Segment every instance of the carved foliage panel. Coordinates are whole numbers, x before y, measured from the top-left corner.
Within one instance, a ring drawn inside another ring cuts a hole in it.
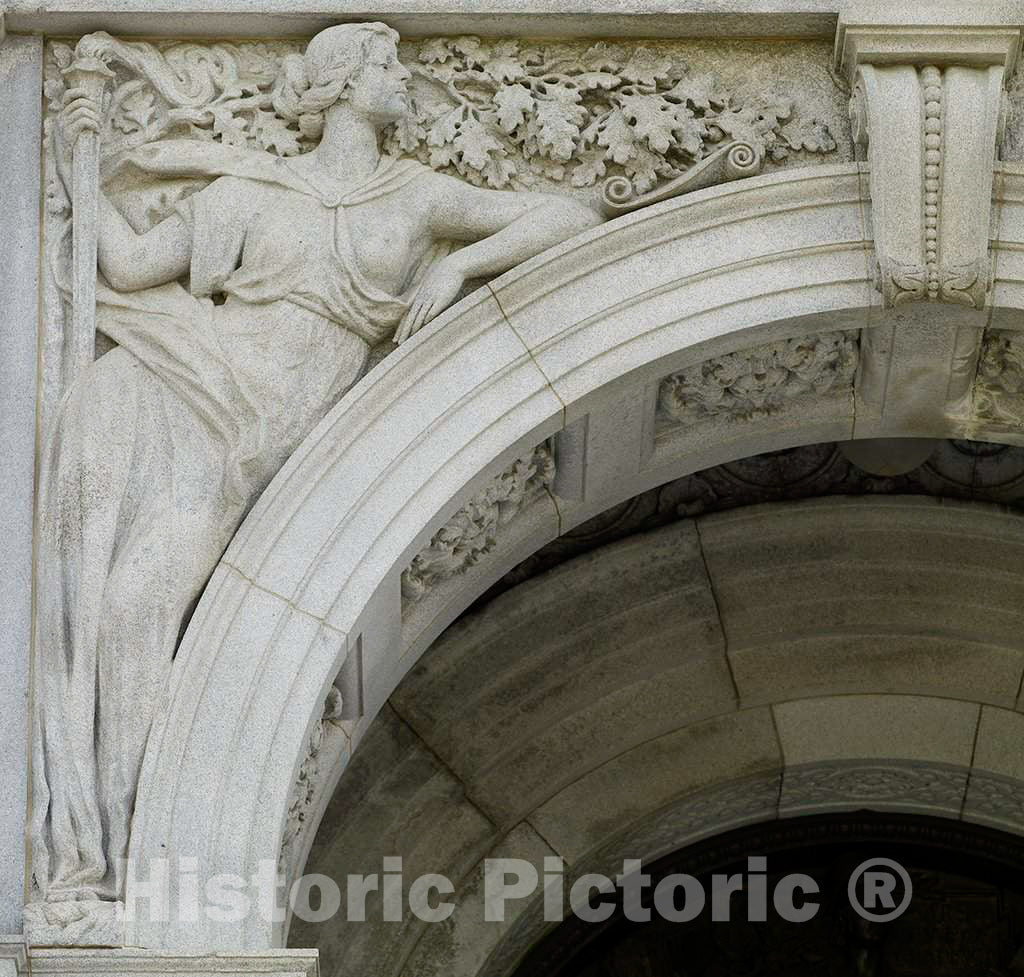
[[[828,50],[821,44],[775,46],[711,45],[680,41],[618,44],[573,42],[484,41],[476,37],[441,37],[400,44],[401,59],[412,71],[412,112],[389,133],[388,150],[395,155],[414,155],[430,166],[491,187],[521,186],[543,181],[582,189],[609,173],[626,174],[641,193],[661,178],[676,177],[727,139],[752,143],[771,164],[806,163],[824,154],[853,157],[841,94],[827,74]],[[311,149],[317,138],[274,113],[274,89],[281,84],[284,57],[302,51],[299,42],[198,43],[166,41],[153,44],[110,39],[105,45],[116,52],[101,141],[108,162],[126,150],[168,136],[187,136],[289,156]],[[45,91],[51,116],[59,106],[73,52],[69,44],[48,44]]]
[[[789,407],[813,400],[850,397],[859,359],[859,335],[855,330],[794,338],[724,355],[698,364],[664,378],[659,386],[658,417],[663,424],[689,426],[715,417],[736,421],[775,414]]]

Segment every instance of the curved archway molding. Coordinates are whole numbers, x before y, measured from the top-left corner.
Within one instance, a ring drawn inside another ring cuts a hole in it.
[[[286,465],[249,516],[211,580],[178,653],[171,691],[153,729],[133,826],[132,853],[138,865],[166,855],[197,856],[204,878],[226,872],[250,878],[260,860],[277,857],[285,834],[292,792],[329,689],[337,682],[348,705],[321,798],[305,816],[313,827],[347,756],[418,655],[482,591],[516,561],[595,512],[670,478],[752,453],[819,441],[881,436],[958,437],[1022,441],[1006,414],[978,414],[973,371],[957,354],[964,331],[1016,328],[1021,304],[1024,168],[1002,167],[997,184],[996,278],[988,310],[922,304],[885,311],[874,287],[872,242],[864,168],[846,164],[791,170],[699,192],[614,221],[530,261],[470,296],[379,366],[343,399]],[[552,438],[556,475],[502,530],[485,556],[412,603],[402,598],[402,574],[446,522],[513,462]],[[128,941],[148,947],[270,947],[282,933],[255,919],[244,924],[137,924]],[[760,402],[745,401],[722,371],[744,377]]]

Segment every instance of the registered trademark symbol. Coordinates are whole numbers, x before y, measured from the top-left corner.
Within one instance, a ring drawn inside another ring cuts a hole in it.
[[[858,865],[851,874],[848,885],[848,897],[852,908],[863,918],[872,922],[886,922],[894,920],[903,914],[909,906],[913,895],[913,884],[908,872],[896,861],[885,858],[872,858]]]

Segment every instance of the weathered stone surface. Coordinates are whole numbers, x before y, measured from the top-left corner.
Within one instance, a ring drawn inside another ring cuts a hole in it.
[[[741,37],[793,38],[806,37],[832,41],[840,3],[832,0],[725,0],[709,9],[705,0],[653,0],[623,9],[618,0],[598,0],[582,11],[562,0],[526,0],[516,4],[505,0],[451,0],[441,5],[428,0],[408,1],[376,7],[373,14],[402,32],[417,35],[480,33],[499,36],[608,37],[720,37],[725,34]],[[339,21],[367,15],[361,0],[335,0],[329,11],[315,0],[264,0],[256,10],[241,0],[204,0],[157,11],[144,0],[13,0],[7,6],[11,31],[46,31],[65,36],[101,29],[118,30],[145,36],[181,35],[188,24],[200,36],[308,35]]]
[[[392,700],[397,710],[465,782],[470,793],[499,824],[510,825],[594,766],[670,729],[731,708],[735,694],[725,661],[713,595],[709,589],[694,527],[683,524],[656,536],[639,536],[597,557],[581,559],[504,596],[491,611],[465,618],[413,669]]]
[[[994,163],[1003,77],[1020,34],[1013,5],[930,3],[924,13],[853,0],[843,21],[839,61],[865,84],[848,131],[844,84],[830,75],[830,44],[777,41],[833,23],[833,5],[813,0],[785,15],[773,4],[595,6],[585,14],[542,0],[517,9],[482,0],[474,12],[451,3],[436,29],[475,23],[482,37],[417,38],[400,50],[430,94],[407,120],[393,32],[383,55],[291,41],[194,48],[91,37],[76,51],[54,42],[45,89],[53,134],[74,142],[73,180],[47,155],[46,262],[59,273],[43,287],[42,416],[57,406],[50,352],[63,344],[71,394],[39,479],[40,758],[35,795],[39,847],[88,864],[81,892],[39,857],[34,881],[62,897],[35,937],[58,944],[62,910],[120,892],[103,859],[125,852],[133,805],[133,845],[143,860],[201,851],[200,881],[280,856],[297,872],[322,805],[351,750],[398,764],[343,805],[326,859],[405,845],[414,863],[471,877],[484,850],[563,848],[603,866],[626,843],[656,854],[715,829],[779,813],[824,810],[864,802],[957,815],[967,781],[966,718],[988,704],[1013,708],[1020,685],[1019,534],[1012,516],[957,507],[832,504],[800,518],[761,512],[733,539],[713,518],[622,545],[618,557],[558,571],[456,628],[452,662],[425,660],[382,719],[396,746],[373,753],[376,714],[434,637],[515,560],[592,515],[699,468],[799,444],[856,437],[992,437],[1021,441],[1015,355],[978,357],[983,325],[997,345],[1019,324],[1024,173]],[[156,141],[133,158],[141,173],[236,180],[246,185],[207,238],[222,245],[253,210],[269,215],[220,270],[269,288],[277,260],[307,270],[348,242],[341,275],[367,307],[321,316],[322,288],[298,289],[294,310],[205,274],[192,231],[209,187],[185,201],[177,185],[162,200],[118,174],[106,182],[132,228],[95,194],[102,152]],[[344,938],[361,971],[402,968],[497,969],[525,945],[460,921],[414,948],[418,928]],[[627,177],[626,202],[728,156],[733,139],[769,172],[596,226],[599,178]],[[154,30],[154,9],[114,0],[106,23],[92,0],[30,9],[14,0],[10,21],[22,29]],[[269,946],[282,934],[250,918],[238,926],[179,920],[129,933],[130,941],[185,950]],[[324,10],[270,0],[251,19],[231,0],[210,0],[188,33],[321,29]],[[965,813],[1012,826],[1018,774],[991,763],[972,778]],[[515,265],[376,368],[314,431],[314,425],[370,361],[367,337],[405,340],[475,282]],[[487,491],[514,460],[545,444],[555,465],[529,505]],[[186,285],[216,329],[171,329],[145,305],[161,287],[186,303]],[[426,164],[401,187],[374,183],[384,121],[404,123],[386,142]],[[508,532],[458,553],[466,512],[481,498],[509,517]],[[118,347],[91,366],[93,290],[143,323],[105,322]],[[336,703],[345,748],[321,755],[324,695],[338,683],[352,701]],[[256,206],[292,192],[339,211],[323,228],[289,206]],[[172,485],[176,518],[140,547],[134,529],[160,522],[159,485]],[[527,23],[559,43],[488,39]],[[64,272],[74,271],[71,317],[53,315]],[[27,477],[28,422],[17,409],[18,477]],[[833,377],[813,353],[837,342],[847,351]],[[433,264],[416,247],[476,240]],[[423,28],[426,9],[410,0],[395,23]],[[705,32],[744,24],[745,40],[693,40]],[[61,779],[86,785],[63,819]],[[255,502],[226,559],[205,583],[238,521]],[[188,407],[153,393],[183,379]],[[1013,723],[993,713],[991,739],[1008,742]],[[308,312],[316,335],[302,350],[295,323]],[[181,625],[206,589],[169,677]],[[945,299],[945,306],[883,311],[916,298]],[[156,34],[180,35],[186,19],[169,13]],[[116,90],[105,118],[90,82]],[[56,242],[77,222],[71,264]],[[442,812],[456,810],[457,828],[439,841]],[[214,62],[209,91],[185,83]],[[589,32],[625,42],[590,49]],[[520,197],[527,187],[577,198]],[[166,135],[189,136],[178,158]],[[660,40],[632,42],[646,23]],[[355,235],[336,233],[347,209]],[[145,746],[144,791],[134,801]]]
[[[538,808],[529,820],[560,853],[574,862],[601,844],[608,836],[686,794],[718,782],[777,769],[782,764],[769,710],[760,708],[724,715],[671,732],[627,751],[585,775]]]
[[[517,928],[517,939],[505,940],[505,935],[537,900],[523,899],[506,901],[505,906],[505,922],[487,921],[485,911],[484,868],[482,863],[458,883],[459,898],[450,922],[428,927],[403,969],[403,977],[445,977],[450,974],[477,973],[486,967],[497,973],[506,973],[548,926],[531,915],[532,923]],[[527,823],[513,829],[487,856],[492,859],[521,859],[531,864],[541,879],[545,868],[545,859],[559,856]]]
[[[454,880],[466,875],[498,836],[496,829],[467,796],[465,788],[403,721],[386,706],[345,772],[343,784],[327,807],[305,869],[333,878],[342,890],[342,913],[325,928],[293,917],[289,939],[292,946],[319,946],[324,973],[353,973],[398,974],[397,962],[403,960],[424,930],[434,929],[406,913],[402,924],[382,920],[381,892],[371,893],[366,899],[366,921],[346,920],[345,881],[349,874],[368,875],[382,872],[383,858],[400,855],[406,885],[423,873],[442,872]]]
[[[858,695],[782,702],[773,707],[781,747],[787,766],[826,759],[843,760],[898,758],[934,762],[938,761],[963,767],[970,766],[980,710],[975,704],[944,699],[893,695]]]
[[[184,955],[136,949],[75,950],[35,949],[30,953],[31,972],[56,977],[93,977],[98,974],[115,975],[119,977],[223,977],[248,974],[269,977],[319,977],[318,957],[315,951],[282,949],[251,953],[205,955],[201,954]]]
[[[836,499],[771,510],[752,508],[712,515],[699,521],[704,552],[722,616],[731,664],[743,702],[754,703],[828,692],[890,692],[960,696],[1013,707],[1024,670],[1024,612],[1016,596],[1024,585],[1024,521],[988,510],[957,506],[955,518],[942,502],[892,498]]]

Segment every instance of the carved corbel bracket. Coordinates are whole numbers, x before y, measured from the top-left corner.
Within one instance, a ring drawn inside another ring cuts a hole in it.
[[[1005,4],[952,2],[935,0],[907,5],[864,0],[849,0],[840,15],[835,52],[836,68],[852,87],[850,108],[855,144],[865,149],[869,165],[873,231],[877,260],[877,285],[887,307],[915,300],[945,301],[983,309],[991,282],[989,247],[993,174],[1004,123],[1004,86],[1020,52],[1024,11]]]

